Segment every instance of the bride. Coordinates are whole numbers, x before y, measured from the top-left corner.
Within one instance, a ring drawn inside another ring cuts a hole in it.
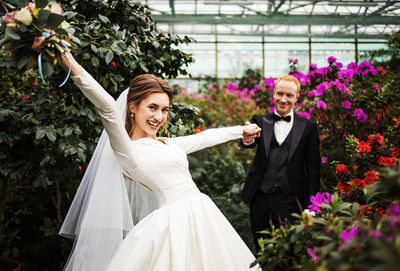
[[[134,78],[129,88],[123,92],[116,101],[103,89],[101,85],[78,64],[70,53],[62,56],[64,69],[70,68],[73,80],[87,98],[95,105],[105,128],[60,231],[61,235],[75,239],[75,244],[64,270],[77,270],[142,271],[149,270],[194,271],[257,270],[258,266],[250,268],[250,264],[255,260],[253,255],[230,224],[209,197],[199,191],[192,179],[188,167],[187,154],[209,147],[242,137],[253,138],[259,136],[260,128],[254,124],[224,128],[210,129],[194,135],[171,138],[156,138],[157,131],[168,118],[168,112],[173,96],[171,88],[165,81],[151,74],[140,75]],[[37,38],[32,48],[36,51],[40,50],[41,38]]]

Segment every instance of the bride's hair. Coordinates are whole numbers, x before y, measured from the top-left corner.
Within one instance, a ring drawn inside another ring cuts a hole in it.
[[[127,95],[127,105],[125,122],[125,126],[127,133],[131,136],[133,132],[133,128],[134,120],[130,116],[131,112],[130,111],[131,105],[137,106],[147,97],[151,94],[156,93],[163,93],[167,94],[169,98],[169,102],[172,103],[173,95],[173,91],[167,82],[160,78],[152,74],[143,74],[136,77],[131,81],[129,91]]]

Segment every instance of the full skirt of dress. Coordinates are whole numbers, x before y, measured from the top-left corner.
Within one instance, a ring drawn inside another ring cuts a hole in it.
[[[140,221],[127,235],[115,253],[108,267],[107,271],[205,271],[260,270],[257,266],[250,269],[250,264],[255,260],[254,256],[228,221],[208,196],[201,193],[197,194],[159,208]]]

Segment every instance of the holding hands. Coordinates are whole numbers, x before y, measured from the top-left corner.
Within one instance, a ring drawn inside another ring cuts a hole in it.
[[[252,143],[255,138],[260,137],[261,128],[256,125],[257,124],[252,124],[248,121],[247,120],[244,126],[242,126],[243,130],[243,136],[242,140],[243,142],[248,144]]]

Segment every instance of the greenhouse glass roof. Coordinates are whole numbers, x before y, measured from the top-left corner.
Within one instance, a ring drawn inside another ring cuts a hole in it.
[[[168,27],[169,32],[180,34],[217,35],[251,36],[288,37],[339,38],[382,39],[384,33],[389,33],[400,24],[400,1],[366,1],[362,0],[344,1],[310,1],[246,0],[145,0],[144,2],[151,8],[154,20],[158,22],[161,28]]]

